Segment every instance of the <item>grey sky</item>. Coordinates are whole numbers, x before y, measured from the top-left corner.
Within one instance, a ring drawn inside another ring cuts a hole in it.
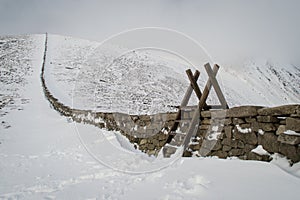
[[[111,35],[127,29],[150,26],[171,28],[185,33],[194,38],[203,45],[218,62],[234,64],[245,56],[259,56],[290,60],[299,63],[300,41],[300,1],[282,0],[265,1],[261,0],[243,1],[199,1],[177,0],[151,1],[107,1],[85,0],[69,0],[65,1],[51,0],[0,0],[0,35],[32,33],[42,33],[46,32],[72,36],[101,41]]]

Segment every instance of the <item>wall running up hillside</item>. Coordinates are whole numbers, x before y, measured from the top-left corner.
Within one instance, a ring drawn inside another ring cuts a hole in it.
[[[196,135],[183,155],[186,156],[218,156],[219,158],[236,157],[247,160],[252,160],[271,161],[271,154],[278,153],[288,158],[293,163],[300,161],[300,105],[286,105],[272,108],[264,108],[256,106],[244,106],[218,111],[202,111],[200,117],[201,121]],[[166,143],[168,135],[166,134],[174,122],[176,113],[161,113],[154,115],[144,115],[140,116],[134,115],[129,116],[121,113],[105,113],[74,109],[64,105],[56,98],[51,94],[46,85],[44,77],[44,69],[46,60],[47,48],[47,38],[46,36],[44,60],[41,75],[41,80],[45,95],[55,110],[77,122],[81,122],[90,124],[110,130],[120,131],[138,149],[150,155],[157,155],[158,153]],[[193,115],[193,110],[182,112],[183,122],[179,125],[180,129],[180,133],[185,133],[188,128],[189,121]]]

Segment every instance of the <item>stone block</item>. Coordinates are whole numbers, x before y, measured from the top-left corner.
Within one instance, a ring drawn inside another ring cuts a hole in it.
[[[276,132],[276,136],[277,135],[283,134],[286,130],[286,126],[284,125],[280,125],[277,130]]]
[[[243,149],[245,146],[243,142],[242,141],[238,141],[237,146],[238,148]]]
[[[231,149],[228,153],[229,156],[240,156],[244,154],[244,150],[242,149]]]
[[[251,152],[252,148],[253,149],[257,147],[255,145],[245,144],[244,150],[247,154],[247,152]]]
[[[298,113],[300,108],[300,105],[283,105],[285,106],[281,106],[270,108],[263,108],[258,110],[258,114],[261,115],[281,116],[285,116]]]
[[[272,123],[259,123],[259,127],[264,131],[268,131],[266,132],[271,131],[275,131],[276,130],[276,126]]]
[[[239,118],[233,118],[232,121],[233,124],[236,125],[245,123],[245,121],[243,119]]]
[[[216,152],[212,152],[211,156],[216,156],[220,158],[224,158],[222,159],[227,158],[228,155],[227,152],[221,151],[214,151]]]
[[[202,124],[210,125],[211,124],[211,120],[207,118],[206,118],[202,120],[201,123]]]
[[[247,123],[251,123],[256,122],[256,118],[252,117],[249,117],[245,118],[245,120]]]
[[[210,118],[211,117],[211,113],[208,109],[208,111],[201,111],[201,117],[206,118]]]
[[[257,121],[260,122],[265,122],[269,123],[276,122],[276,123],[280,121],[275,117],[273,116],[257,116]]]
[[[296,145],[300,144],[300,136],[293,135],[281,134],[278,136],[278,140],[279,142],[291,145]]]
[[[300,160],[300,154],[297,153],[297,148],[295,146],[282,143],[280,143],[279,148],[279,152],[283,155],[290,159],[295,163],[295,162],[299,162]]]
[[[262,108],[263,107],[253,106],[241,106],[239,107],[234,107],[227,110],[226,116],[229,117],[252,117],[257,115],[257,110]]]
[[[222,150],[222,151],[227,152],[231,150],[231,146],[223,145]]]
[[[269,152],[272,153],[278,152],[279,142],[277,140],[277,135],[276,137],[275,133],[271,132],[266,132],[262,135],[258,134],[258,144],[263,146],[264,149]]]
[[[292,130],[298,132],[300,132],[300,118],[292,118],[288,117],[286,120],[286,129],[288,130]]]
[[[249,144],[256,145],[257,143],[257,135],[252,131],[248,133],[240,133],[236,127],[234,130],[233,136],[235,139],[242,140],[245,144]]]

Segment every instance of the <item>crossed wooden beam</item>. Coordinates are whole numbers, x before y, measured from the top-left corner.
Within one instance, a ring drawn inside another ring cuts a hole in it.
[[[187,105],[191,96],[192,92],[194,91],[199,101],[198,105],[196,108],[186,136],[183,142],[184,151],[188,147],[191,137],[196,134],[200,121],[200,116],[201,110],[216,109],[227,109],[228,105],[220,87],[216,78],[217,73],[220,67],[216,63],[212,69],[209,63],[204,65],[204,66],[209,78],[204,89],[202,93],[197,83],[200,73],[197,69],[194,74],[194,76],[190,69],[186,70],[187,75],[190,81],[190,84],[187,90],[177,113],[175,122],[170,130],[169,137],[166,143],[170,143],[176,133],[175,132],[178,127],[180,121],[181,115],[181,111],[185,109],[185,108],[189,108]],[[216,93],[220,103],[220,105],[207,105],[206,101],[210,91],[212,86]]]

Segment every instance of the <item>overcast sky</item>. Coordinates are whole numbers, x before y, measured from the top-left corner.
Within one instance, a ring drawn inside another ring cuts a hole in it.
[[[241,1],[202,1],[180,0],[148,1],[123,1],[69,0],[65,1],[53,0],[0,0],[0,35],[32,33],[42,33],[46,32],[72,36],[94,40],[101,41],[108,37],[121,31],[133,28],[149,26],[171,28],[187,34],[201,43],[216,60],[225,63],[235,63],[243,56],[258,56],[282,59],[299,62],[300,42],[300,1],[282,0],[265,1],[261,0]]]

